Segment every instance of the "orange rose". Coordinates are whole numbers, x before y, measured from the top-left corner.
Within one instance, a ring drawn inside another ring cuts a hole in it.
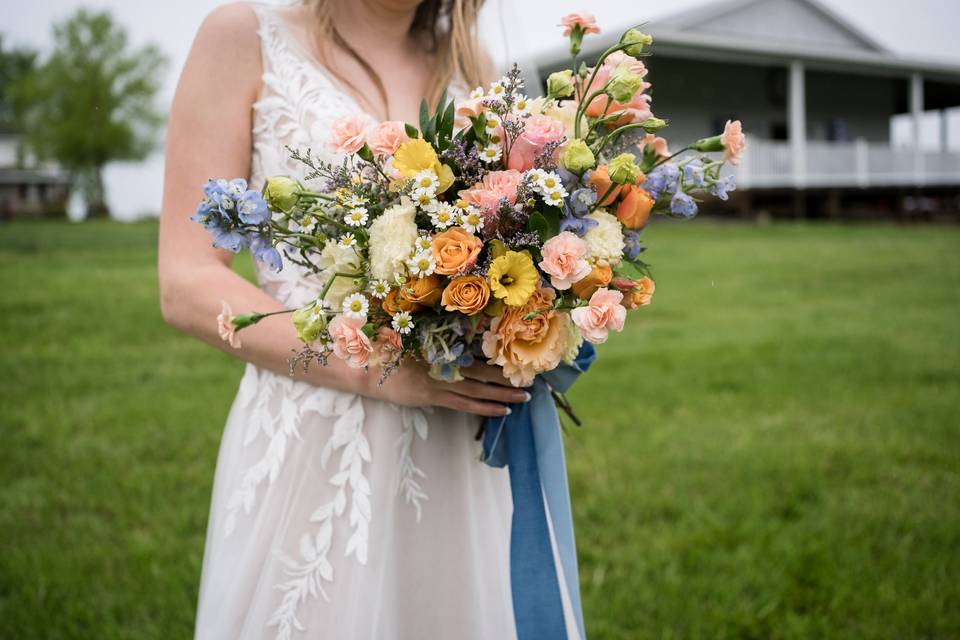
[[[650,277],[644,277],[634,282],[634,287],[626,293],[623,302],[628,309],[633,309],[650,304],[653,295],[655,290],[655,283]]]
[[[556,294],[553,289],[543,287],[538,289],[522,307],[507,307],[503,315],[493,319],[489,329],[483,335],[483,351],[489,363],[499,365],[514,386],[525,386],[531,384],[537,374],[554,369],[560,362],[567,348],[570,334],[569,325],[569,315],[557,311],[552,307]]]
[[[597,193],[597,197],[600,198],[607,193],[613,184],[609,176],[607,164],[603,164],[598,166],[591,174],[587,184],[593,186]],[[617,184],[609,194],[600,204],[600,206],[608,206],[614,202],[624,187]]]
[[[416,305],[427,307],[432,307],[439,303],[442,295],[441,282],[440,278],[435,275],[431,275],[420,278],[413,278],[404,283],[401,287],[399,295],[399,300],[403,300]]]
[[[473,267],[475,263],[483,245],[481,240],[460,227],[453,227],[445,231],[434,235],[432,251],[436,265],[435,269],[436,273],[444,275],[453,275],[462,273]]]
[[[641,188],[628,186],[624,188],[629,190],[617,207],[616,216],[626,228],[637,230],[642,228],[646,225],[655,202],[648,192]]]
[[[591,273],[581,280],[572,284],[572,292],[579,298],[585,300],[589,299],[599,288],[604,287],[609,284],[612,278],[612,270],[610,266],[605,264],[599,264],[593,266]]]
[[[484,278],[474,275],[467,275],[453,279],[443,291],[441,302],[447,311],[458,311],[467,315],[474,315],[482,311],[489,301],[490,291]]]
[[[381,306],[385,312],[392,316],[401,311],[406,311],[410,313],[414,313],[420,310],[420,305],[414,302],[409,301],[405,297],[401,297],[399,289],[391,289],[387,296],[383,301]]]

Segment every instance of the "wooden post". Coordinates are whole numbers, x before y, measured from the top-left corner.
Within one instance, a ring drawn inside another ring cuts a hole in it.
[[[796,60],[790,63],[789,69],[788,112],[788,134],[791,153],[794,188],[804,189],[807,181],[806,144],[805,74],[804,66],[801,61]]]

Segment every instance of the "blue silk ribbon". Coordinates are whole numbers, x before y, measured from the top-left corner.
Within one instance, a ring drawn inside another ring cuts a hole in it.
[[[560,424],[551,389],[564,393],[582,372],[586,371],[595,358],[594,346],[584,342],[573,365],[565,365],[537,377],[531,390],[532,398],[529,402],[512,406],[512,413],[507,417],[487,420],[483,442],[484,463],[496,467],[508,466],[513,502],[510,556],[510,569],[513,607],[518,640],[567,640],[567,635],[559,583],[550,535],[552,529],[569,599],[579,631],[580,638],[585,639],[573,525]]]

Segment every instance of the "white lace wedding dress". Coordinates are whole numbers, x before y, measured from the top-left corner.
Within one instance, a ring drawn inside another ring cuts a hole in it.
[[[479,463],[479,444],[473,440],[480,418],[450,411],[409,409],[314,386],[248,365],[225,428],[218,461],[204,559],[196,631],[197,639],[300,638],[358,640],[375,639],[509,639],[515,637],[509,579],[510,492],[507,472]],[[303,167],[289,160],[285,146],[311,149],[323,157],[330,122],[359,108],[298,43],[274,9],[257,5],[264,67],[262,95],[254,109],[254,145],[250,184],[259,189],[267,175],[303,176]],[[298,306],[317,296],[321,284],[289,262],[278,275],[259,267],[260,286],[288,307]]]

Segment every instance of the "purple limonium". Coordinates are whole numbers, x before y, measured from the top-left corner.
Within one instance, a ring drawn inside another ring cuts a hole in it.
[[[695,216],[697,212],[697,205],[694,199],[685,192],[678,190],[671,200],[670,207],[672,213],[688,218]]]
[[[733,175],[728,175],[716,181],[716,182],[707,189],[713,195],[724,201],[728,200],[728,193],[734,191],[736,188],[736,183]]]
[[[623,233],[624,245],[624,256],[630,261],[635,260],[644,249],[641,244],[639,232],[628,230]]]
[[[560,231],[569,231],[580,237],[584,237],[590,229],[598,225],[598,221],[587,217],[581,218],[569,216],[564,216],[560,221],[559,225]]]
[[[571,193],[568,199],[568,215],[579,218],[586,216],[589,212],[591,206],[597,201],[597,195],[593,188],[578,188]]]
[[[265,264],[275,272],[281,272],[283,265],[281,256],[278,250],[274,248],[269,240],[262,236],[255,236],[251,242],[250,247],[251,251],[256,259]]]

